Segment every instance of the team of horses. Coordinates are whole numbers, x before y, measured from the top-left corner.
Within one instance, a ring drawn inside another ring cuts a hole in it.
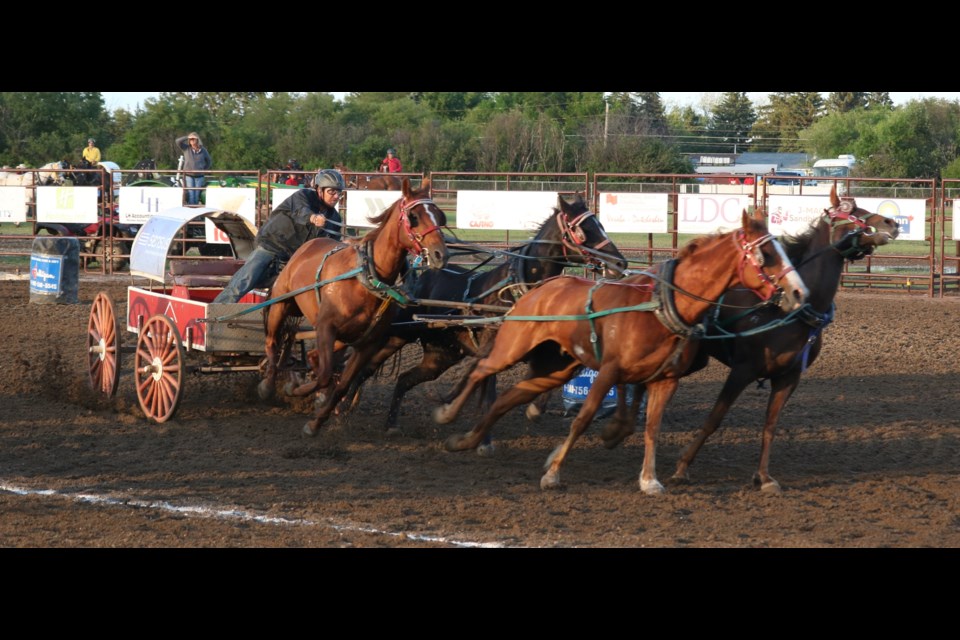
[[[602,442],[611,449],[632,434],[644,399],[644,457],[638,483],[645,494],[664,492],[656,472],[656,451],[662,417],[682,378],[706,366],[711,357],[730,367],[730,374],[705,424],[682,454],[670,482],[687,482],[694,458],[744,388],[752,381],[767,381],[772,385],[755,484],[764,492],[780,492],[780,484],[769,475],[770,448],[780,412],[821,349],[824,329],[829,325],[844,263],[862,258],[899,235],[895,220],[858,208],[854,200],[830,194],[830,207],[803,233],[778,239],[770,234],[763,210],[743,211],[740,227],[695,238],[673,258],[643,269],[632,269],[581,197],[561,198],[530,241],[498,253],[478,266],[449,263],[451,254],[465,247],[446,228],[446,214],[431,200],[429,179],[416,190],[405,177],[397,200],[372,221],[376,228],[360,238],[310,240],[295,253],[272,286],[265,321],[266,355],[260,397],[272,398],[292,342],[291,317],[308,322],[317,339],[307,356],[312,374],[284,387],[288,396],[314,396],[314,415],[302,433],[313,437],[329,418],[356,408],[363,384],[407,344],[418,342],[423,351],[420,363],[398,375],[385,427],[396,434],[402,397],[414,386],[436,378],[463,359],[473,357],[473,365],[432,414],[438,424],[452,423],[476,391],[481,394],[480,414],[470,432],[450,436],[444,444],[447,451],[484,450],[496,421],[518,405],[534,403],[587,368],[598,372],[564,440],[548,457],[540,485],[545,490],[560,486],[560,467],[614,385],[620,390],[617,411],[601,431]],[[494,376],[524,361],[528,366],[526,377],[498,396]],[[628,406],[626,384],[638,387]],[[583,276],[568,273],[568,266],[585,269]]]

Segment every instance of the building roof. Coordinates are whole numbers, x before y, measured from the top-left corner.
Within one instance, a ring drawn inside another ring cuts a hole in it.
[[[736,164],[775,164],[777,169],[800,169],[810,167],[812,163],[812,159],[809,154],[803,153],[783,153],[745,152],[736,157]]]

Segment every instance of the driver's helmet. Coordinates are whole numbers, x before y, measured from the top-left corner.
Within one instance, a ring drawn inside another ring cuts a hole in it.
[[[323,169],[318,172],[315,177],[314,186],[320,189],[326,188],[330,188],[342,190],[346,188],[343,176],[336,169]]]

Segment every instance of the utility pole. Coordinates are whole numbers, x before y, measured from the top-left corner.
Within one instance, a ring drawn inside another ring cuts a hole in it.
[[[604,99],[605,103],[605,113],[604,136],[604,148],[606,148],[607,144],[608,129],[609,119],[609,100],[605,95]]]

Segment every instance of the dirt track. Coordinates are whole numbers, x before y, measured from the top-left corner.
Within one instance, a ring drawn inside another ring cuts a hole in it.
[[[133,356],[126,354],[117,399],[105,403],[88,390],[84,345],[90,304],[98,290],[107,290],[125,307],[126,278],[106,282],[82,278],[79,305],[32,305],[26,280],[0,280],[6,360],[0,388],[0,547],[443,547],[458,546],[559,547],[960,547],[960,436],[957,335],[960,299],[933,300],[915,295],[840,293],[836,321],[828,330],[824,351],[787,406],[774,445],[770,470],[785,488],[782,496],[763,495],[750,485],[758,460],[765,390],[748,389],[691,469],[692,483],[655,498],[639,492],[642,439],[635,435],[614,451],[602,448],[595,424],[575,447],[563,471],[564,489],[547,493],[539,488],[542,465],[570,426],[557,399],[541,423],[528,423],[517,410],[494,428],[499,451],[493,458],[443,451],[441,443],[452,430],[465,431],[470,423],[466,416],[452,426],[436,426],[429,415],[436,394],[449,388],[455,372],[411,392],[400,417],[406,436],[388,439],[382,430],[391,383],[385,379],[368,386],[357,412],[327,424],[315,439],[299,436],[307,414],[284,405],[264,406],[254,399],[254,373],[189,378],[176,419],[160,426],[148,424],[139,409],[129,373]],[[666,482],[681,450],[710,409],[726,370],[716,363],[685,380],[666,413],[658,456],[658,476]]]

